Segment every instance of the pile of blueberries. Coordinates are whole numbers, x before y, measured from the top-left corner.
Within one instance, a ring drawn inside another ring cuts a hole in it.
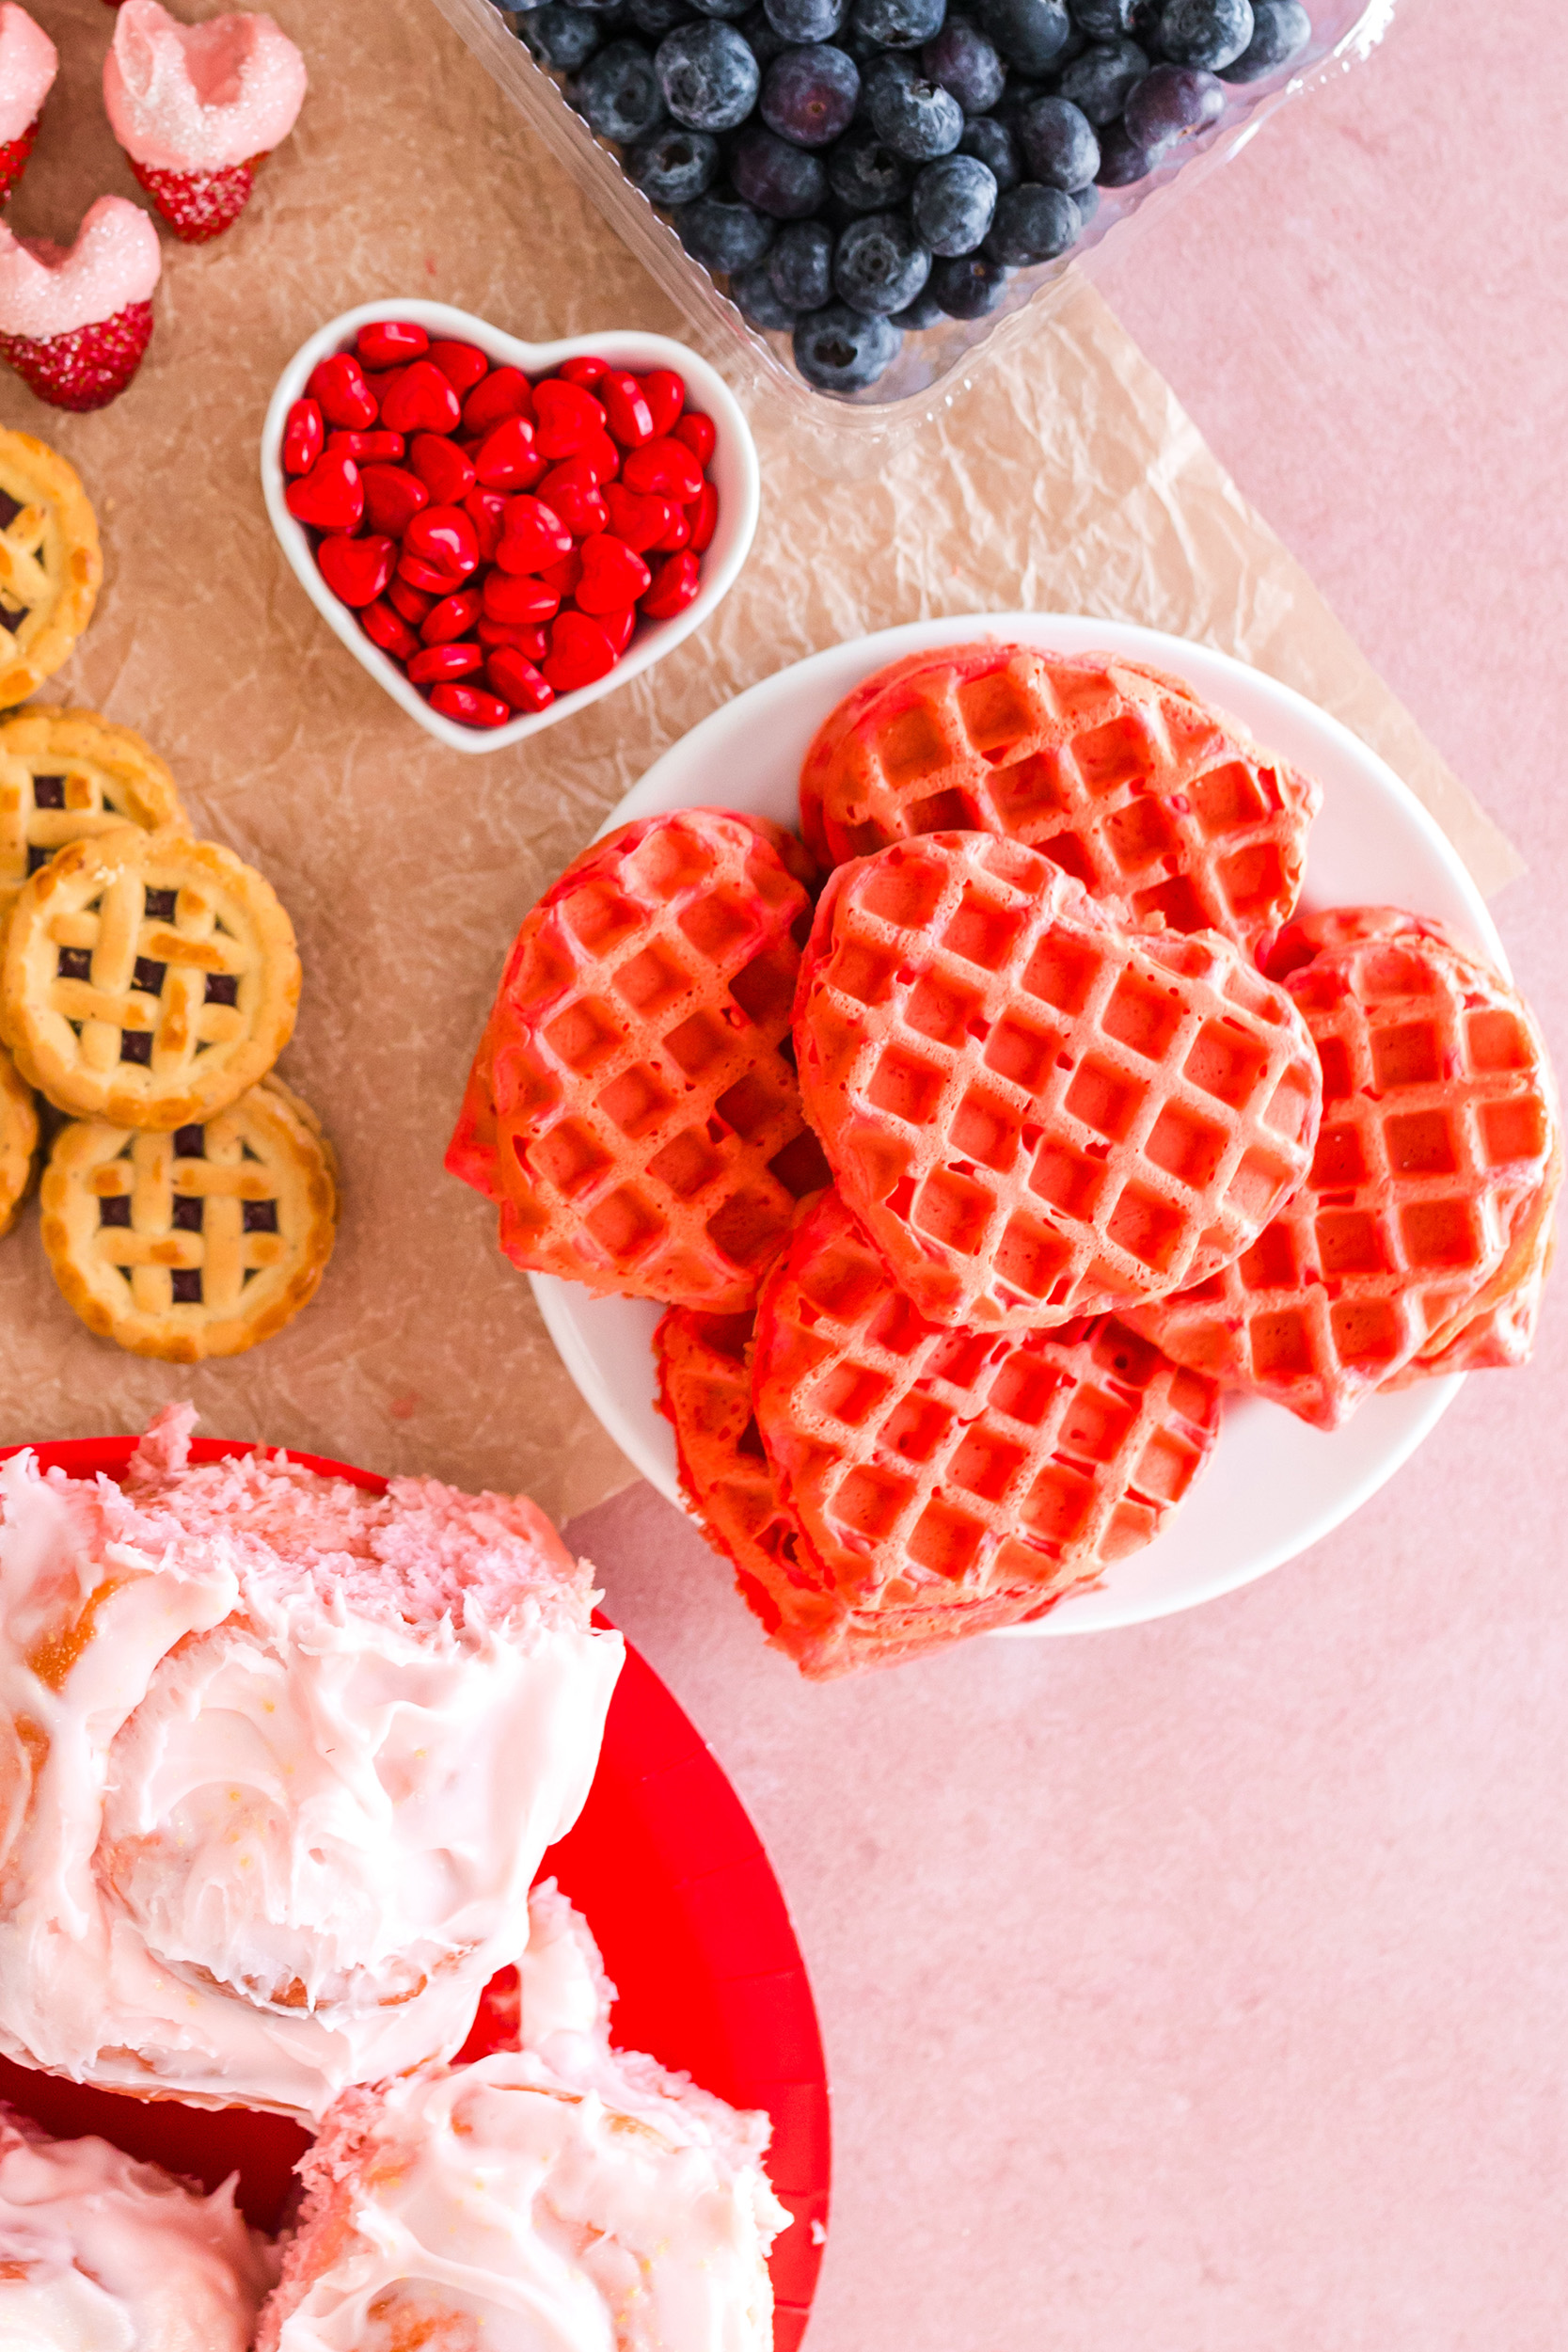
[[[567,77],[566,95],[598,137],[618,147],[626,175],[671,217],[685,246],[758,328],[790,332],[796,368],[814,388],[847,395],[875,383],[899,351],[904,331],[982,317],[997,306],[1009,272],[1053,261],[1072,247],[1099,204],[1098,189],[1130,186],[1225,111],[1228,85],[1252,83],[1287,68],[1307,47],[1312,25],[1303,0],[967,0],[961,14],[942,0],[551,0],[524,10],[509,0],[509,14],[533,56]]]

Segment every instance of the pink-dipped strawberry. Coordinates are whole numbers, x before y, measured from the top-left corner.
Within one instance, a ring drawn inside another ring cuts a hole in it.
[[[9,197],[32,152],[43,103],[55,80],[58,59],[53,40],[16,0],[7,0],[0,8],[0,203]]]
[[[145,214],[123,199],[106,196],[92,205],[69,250],[40,239],[20,239],[0,224],[0,352],[39,398],[78,413],[102,408],[126,389],[140,363],[153,326],[150,298],[162,268],[156,231]]]
[[[188,26],[176,23],[156,0],[124,0],[104,68],[103,89],[110,122],[136,177],[174,232],[186,243],[205,242],[227,230],[244,210],[253,189],[257,166],[292,131],[307,88],[304,62],[295,44],[267,17],[247,12]]]

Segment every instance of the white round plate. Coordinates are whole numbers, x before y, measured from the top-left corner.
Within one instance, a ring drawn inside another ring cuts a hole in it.
[[[1289,688],[1225,655],[1152,630],[1097,619],[1005,612],[911,624],[822,652],[760,683],[705,720],[660,758],[615,810],[604,830],[652,813],[692,805],[725,805],[797,825],[799,768],[817,726],[862,678],[912,652],[992,635],[1069,653],[1107,649],[1153,663],[1186,678],[1201,695],[1236,715],[1259,742],[1321,780],[1325,803],[1311,834],[1303,904],[1389,903],[1441,918],[1467,935],[1506,973],[1504,951],[1484,903],[1450,843],[1392,771],[1341,724]],[[1050,1636],[1130,1625],[1189,1607],[1242,1586],[1323,1538],[1386,1482],[1425,1438],[1460,1389],[1459,1375],[1366,1401],[1346,1428],[1327,1436],[1261,1399],[1229,1397],[1214,1457],[1164,1534],[1110,1572],[1101,1587],[1065,1601],[1037,1624],[1011,1629],[1016,1636]],[[640,1472],[681,1508],[672,1429],[656,1411],[652,1337],[662,1308],[646,1300],[594,1299],[578,1285],[531,1276],[552,1338],[583,1397]]]

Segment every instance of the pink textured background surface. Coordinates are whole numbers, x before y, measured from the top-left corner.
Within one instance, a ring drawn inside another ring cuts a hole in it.
[[[986,1642],[897,1675],[818,1692],[762,1651],[716,1560],[657,1497],[638,1488],[575,1523],[620,1617],[712,1739],[774,1852],[815,1976],[836,2091],[837,2188],[813,2352],[1558,2352],[1568,2305],[1568,2066],[1565,2061],[1568,1612],[1560,1536],[1568,1298],[1560,1287],[1531,1372],[1473,1380],[1424,1454],[1332,1542],[1237,1597],[1143,1630],[1039,1645]],[[1560,120],[1568,32],[1558,0],[1408,0],[1374,60],[1282,119],[1174,215],[1097,265],[1097,279],[1228,465],[1436,743],[1509,831],[1533,867],[1496,905],[1517,970],[1567,1062],[1568,963],[1561,898],[1568,824],[1558,747],[1568,734],[1560,426],[1568,403],[1568,237]]]

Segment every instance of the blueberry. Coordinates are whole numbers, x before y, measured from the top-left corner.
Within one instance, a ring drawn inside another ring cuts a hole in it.
[[[1101,162],[1096,178],[1100,187],[1117,188],[1133,184],[1143,180],[1153,167],[1156,157],[1129,134],[1121,121],[1104,127],[1101,134]]]
[[[1080,234],[1083,222],[1071,197],[1059,189],[1025,182],[1001,198],[983,250],[990,261],[1016,266],[1028,266],[1058,257],[1069,249]]]
[[[599,47],[604,35],[591,12],[552,1],[531,12],[524,21],[521,36],[531,53],[545,64],[568,73],[579,70]]]
[[[902,342],[901,331],[886,317],[865,315],[837,304],[802,320],[794,332],[793,353],[797,369],[808,382],[820,389],[847,393],[874,383],[896,356]]]
[[[1090,40],[1096,41],[1117,41],[1133,30],[1140,12],[1148,13],[1143,0],[1067,0],[1075,24]]]
[[[858,67],[846,52],[828,43],[786,48],[769,68],[761,88],[760,113],[771,131],[801,147],[814,149],[832,145],[852,122],[860,95],[861,78]]]
[[[958,151],[974,157],[988,166],[1001,193],[1019,183],[1022,174],[1016,143],[1010,129],[993,117],[984,116],[968,121],[960,139]]]
[[[834,250],[833,281],[839,299],[857,311],[884,316],[905,308],[922,290],[930,270],[930,255],[905,220],[891,213],[857,218],[841,233]]]
[[[1150,61],[1144,50],[1132,40],[1120,40],[1112,45],[1094,44],[1062,72],[1057,86],[1060,96],[1077,105],[1094,127],[1101,128],[1120,117],[1131,90],[1149,70]]]
[[[1008,61],[1028,72],[1042,72],[1063,61],[1062,53],[1068,47],[1072,28],[1062,0],[979,0],[975,11],[980,25]]]
[[[672,207],[688,203],[705,192],[717,175],[719,164],[718,143],[708,135],[669,125],[629,149],[623,161],[627,175],[655,204]]]
[[[729,178],[737,193],[760,211],[777,219],[800,220],[817,212],[828,193],[826,169],[820,158],[794,145],[756,123],[744,129],[728,158]]]
[[[752,0],[691,0],[691,6],[703,15],[713,19],[736,19],[746,13],[747,8],[752,5]]]
[[[794,309],[781,300],[773,285],[767,262],[760,262],[732,276],[730,286],[731,297],[750,324],[764,330],[789,330],[796,325],[797,314]]]
[[[766,260],[777,299],[797,312],[809,312],[828,305],[832,296],[832,262],[834,239],[828,226],[820,220],[806,220],[790,224],[780,231]]]
[[[629,0],[628,15],[637,29],[657,41],[682,24],[691,21],[694,11],[686,0]]]
[[[885,49],[907,50],[918,47],[940,32],[945,13],[945,0],[853,0],[850,16],[858,31]]]
[[[1100,165],[1100,147],[1092,125],[1078,108],[1066,99],[1047,96],[1033,103],[1022,115],[1017,131],[1025,168],[1032,181],[1068,192],[1091,183]]]
[[[767,15],[776,30],[789,42],[799,43],[831,40],[843,24],[848,13],[848,0],[763,0]]]
[[[1246,84],[1286,68],[1302,53],[1311,37],[1311,21],[1301,0],[1253,0],[1254,31],[1250,44],[1231,64],[1220,70],[1225,80],[1233,84]]]
[[[879,137],[898,155],[916,163],[931,161],[957,149],[965,119],[958,100],[938,85],[925,78],[909,58],[890,56],[879,59],[866,82],[870,121]]]
[[[1155,159],[1171,145],[1212,124],[1225,109],[1226,87],[1209,72],[1172,64],[1157,64],[1131,92],[1122,119],[1129,138]]]
[[[950,16],[942,28],[923,49],[922,62],[927,77],[951,92],[969,118],[987,114],[1002,94],[1007,72],[993,43],[978,27],[963,18]]]
[[[708,21],[683,25],[665,38],[655,56],[658,81],[671,115],[687,127],[711,132],[731,128],[743,121],[755,104],[761,79],[756,60],[742,36],[730,24]]]
[[[977,320],[990,313],[1002,299],[1007,274],[1006,267],[978,254],[939,260],[934,262],[928,285],[933,297],[946,315],[964,320]]]
[[[902,201],[910,188],[911,173],[905,162],[879,139],[874,129],[868,125],[853,128],[839,141],[827,159],[828,178],[833,197],[851,213],[871,213],[892,209]]]
[[[1072,200],[1079,214],[1082,226],[1085,228],[1098,213],[1101,201],[1098,186],[1092,183],[1086,187],[1072,191]]]
[[[1251,0],[1166,0],[1157,22],[1156,45],[1164,57],[1175,64],[1213,72],[1235,61],[1250,45],[1255,28]]]
[[[937,325],[944,315],[942,305],[932,295],[929,279],[927,286],[911,304],[893,316],[892,324],[905,330],[921,331]]]
[[[784,36],[777,31],[765,8],[760,6],[752,6],[737,23],[737,28],[747,42],[763,72],[789,44]]]
[[[715,273],[737,273],[764,258],[773,239],[776,225],[737,196],[711,192],[676,210],[673,219],[687,251],[705,267]]]
[[[935,256],[958,256],[979,247],[990,227],[998,199],[997,180],[982,161],[956,153],[927,166],[917,177],[911,207],[913,226],[921,241]]]
[[[598,136],[626,144],[647,136],[664,119],[664,106],[651,53],[637,40],[615,40],[599,51],[567,89],[570,101]]]

